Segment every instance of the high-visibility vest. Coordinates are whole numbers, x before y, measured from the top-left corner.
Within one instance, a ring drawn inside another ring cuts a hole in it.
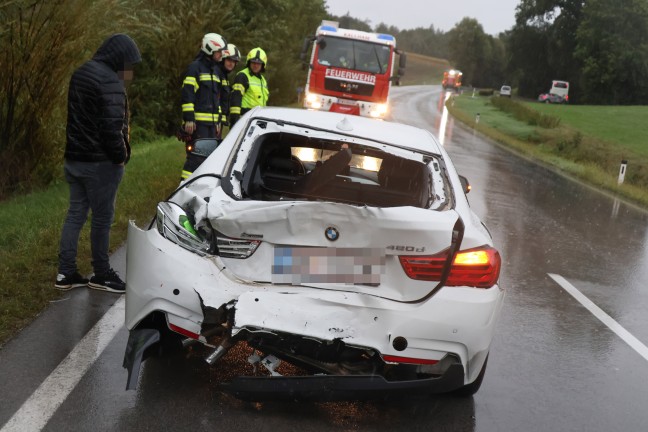
[[[241,106],[244,109],[250,109],[259,106],[266,106],[269,96],[269,91],[265,77],[262,75],[259,76],[251,74],[249,69],[245,68],[240,72],[246,75],[248,79],[248,87],[243,96]]]

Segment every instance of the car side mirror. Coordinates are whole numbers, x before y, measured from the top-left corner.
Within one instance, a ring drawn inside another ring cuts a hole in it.
[[[405,52],[401,52],[399,58],[399,72],[400,74],[400,69],[403,69],[403,73],[401,74],[404,74],[404,70],[406,67],[407,56]]]
[[[459,177],[464,193],[467,194],[470,192],[471,188],[471,186],[468,180],[465,176],[459,175]]]
[[[304,38],[302,48],[300,54],[300,60],[305,61],[308,50],[311,44],[315,39],[312,35],[308,37]]]
[[[307,61],[306,61],[308,50],[311,44],[315,39],[314,35],[304,38],[302,49],[300,53],[300,59],[302,63],[302,70],[306,70],[309,65]]]
[[[190,148],[191,153],[198,156],[207,157],[217,148],[220,143],[220,141],[216,139],[208,138],[198,139],[194,141],[191,150]]]

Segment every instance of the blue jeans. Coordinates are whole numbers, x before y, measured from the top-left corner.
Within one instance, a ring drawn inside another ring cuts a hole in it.
[[[66,160],[64,166],[65,176],[70,188],[70,202],[66,218],[63,226],[59,251],[59,273],[69,275],[77,271],[77,250],[80,233],[87,219],[89,211],[92,210],[91,233],[92,264],[95,274],[104,274],[110,269],[109,256],[109,244],[110,228],[113,223],[117,190],[124,173],[124,166],[116,165],[109,161],[93,162],[85,162]]]

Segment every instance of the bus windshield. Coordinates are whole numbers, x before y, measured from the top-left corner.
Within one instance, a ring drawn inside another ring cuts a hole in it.
[[[370,42],[326,36],[323,36],[318,39],[318,64],[325,66],[329,66],[379,74],[383,74],[387,72],[389,65],[391,47],[387,45],[383,45]]]

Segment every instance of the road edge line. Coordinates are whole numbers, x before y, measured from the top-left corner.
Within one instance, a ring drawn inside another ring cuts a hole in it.
[[[114,304],[56,368],[41,384],[5,424],[0,430],[0,432],[21,431],[39,431],[43,429],[60,406],[67,398],[88,370],[96,361],[124,324],[125,304],[124,295]]]
[[[597,318],[632,348],[646,360],[648,361],[648,347],[639,340],[624,328],[615,320],[589,299],[563,277],[557,274],[547,273],[553,280],[578,301]]]

